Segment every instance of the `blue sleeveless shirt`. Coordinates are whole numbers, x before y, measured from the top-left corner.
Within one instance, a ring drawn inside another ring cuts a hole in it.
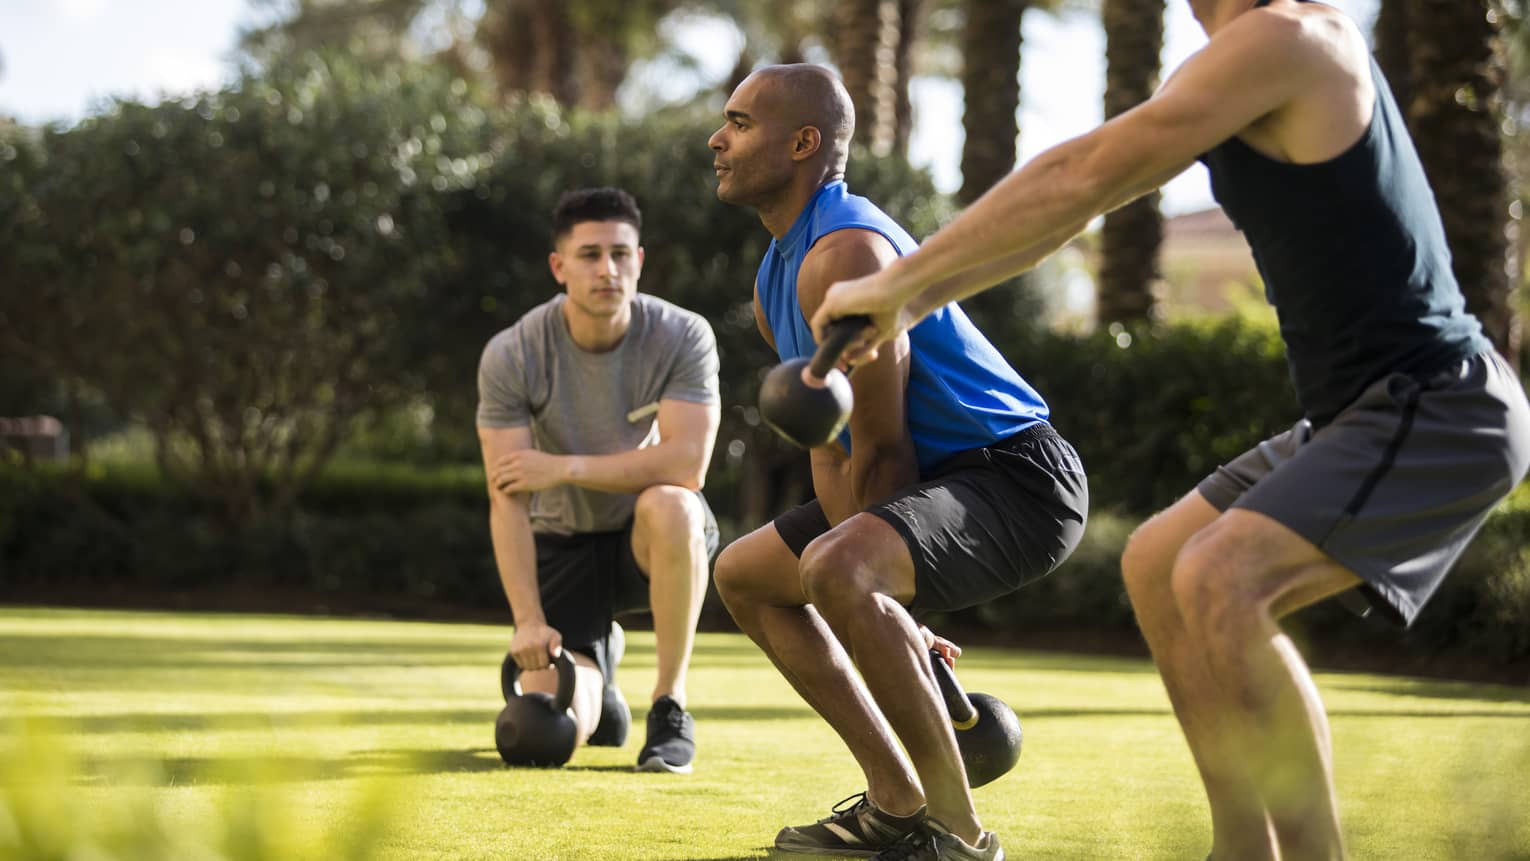
[[[1247,239],[1271,304],[1275,307],[1298,400],[1310,420],[1319,427],[1329,422],[1370,384],[1392,372],[1423,376],[1490,347],[1476,318],[1465,311],[1463,296],[1455,279],[1439,212],[1403,119],[1380,68],[1371,61],[1376,100],[1368,130],[1347,151],[1323,163],[1297,164],[1272,161],[1234,136],[1201,157],[1210,170],[1213,195]]]
[[[958,452],[985,447],[1047,419],[1050,411],[1038,393],[1015,371],[954,302],[934,312],[909,332],[911,347],[906,413],[919,468],[923,472]],[[761,306],[781,360],[812,356],[817,347],[797,297],[797,277],[805,256],[821,237],[841,229],[867,229],[883,235],[902,257],[918,246],[905,230],[866,198],[850,194],[845,182],[836,180],[821,187],[783,238],[772,241],[759,268],[756,285]],[[840,442],[850,450],[849,429],[841,433]]]

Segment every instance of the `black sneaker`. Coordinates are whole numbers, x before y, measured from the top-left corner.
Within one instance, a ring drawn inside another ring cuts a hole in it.
[[[682,709],[676,700],[666,695],[655,700],[647,719],[647,739],[638,757],[637,771],[691,774],[695,748],[694,719],[690,713]]]
[[[895,816],[878,809],[863,792],[842,800],[833,806],[830,816],[809,825],[783,828],[778,834],[774,845],[777,850],[793,853],[867,857],[900,843],[924,821],[924,808],[906,816]]]
[[[873,856],[873,861],[1004,861],[1005,854],[996,835],[992,832],[983,831],[977,847],[971,846],[953,834],[937,821],[926,817],[923,822],[900,842]]]
[[[620,747],[626,742],[631,722],[630,708],[615,681],[615,670],[624,656],[625,638],[623,628],[613,620],[609,634],[606,639],[604,653],[606,673],[603,691],[602,710],[598,723],[587,742],[590,746],[605,746]]]

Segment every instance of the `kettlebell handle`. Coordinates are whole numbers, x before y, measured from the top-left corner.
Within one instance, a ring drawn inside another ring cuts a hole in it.
[[[824,342],[819,345],[812,358],[807,371],[813,377],[820,380],[825,379],[838,362],[841,355],[852,340],[871,324],[870,316],[864,315],[853,315],[837,319],[830,323]]]
[[[551,664],[558,672],[558,683],[555,701],[560,712],[571,707],[576,684],[576,664],[569,650],[563,647]],[[521,668],[511,658],[507,658],[503,666],[510,671],[508,684],[501,685],[516,696],[524,695],[520,683]]]
[[[966,730],[976,725],[979,719],[979,713],[956,678],[952,669],[947,664],[938,650],[929,649],[931,664],[935,679],[953,724],[957,730]]]

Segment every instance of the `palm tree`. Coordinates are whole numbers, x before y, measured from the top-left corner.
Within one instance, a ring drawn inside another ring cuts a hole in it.
[[[892,151],[903,158],[907,158],[913,122],[912,104],[910,96],[910,88],[917,48],[922,38],[925,5],[924,0],[899,0],[899,34],[894,52],[895,96]]]
[[[1150,288],[1159,277],[1158,258],[1162,237],[1162,218],[1159,208],[1160,195],[1156,191],[1106,215],[1101,238],[1102,260],[1098,285],[1097,320],[1103,324],[1149,319],[1155,302]],[[1105,114],[1107,121],[1148,99],[1158,86],[1163,38],[1163,3],[1159,0],[1105,0],[1102,15],[1107,43],[1107,77],[1105,97]]]
[[[1024,13],[1032,4],[1032,0],[963,0],[965,19],[960,39],[962,63],[961,80],[965,101],[963,119],[965,135],[961,163],[963,182],[957,196],[960,203],[969,204],[1011,171],[1015,163],[1019,130],[1017,112],[1020,99],[1019,71],[1022,39],[1021,25]]]
[[[1505,15],[1499,0],[1408,0],[1412,98],[1406,110],[1410,129],[1438,201],[1452,255],[1454,271],[1470,308],[1482,321],[1487,334],[1504,355],[1517,356],[1519,346],[1510,252],[1512,230],[1501,131],[1504,121],[1503,88],[1506,76],[1506,57],[1500,31]]]
[[[1408,0],[1380,0],[1377,18],[1373,28],[1375,57],[1389,83],[1394,99],[1399,105],[1406,106],[1412,102],[1412,77],[1409,41]]]
[[[896,0],[847,0],[836,5],[831,25],[831,49],[855,109],[856,119],[855,140],[877,155],[885,155],[892,149],[895,126],[897,70],[894,61],[900,38],[900,3]]]

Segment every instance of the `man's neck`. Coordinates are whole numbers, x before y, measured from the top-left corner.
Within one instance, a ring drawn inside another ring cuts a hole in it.
[[[1191,0],[1192,11],[1195,17],[1209,37],[1214,35],[1233,20],[1252,9],[1259,0]]]
[[[565,300],[561,310],[569,334],[575,345],[586,352],[597,353],[609,352],[620,344],[631,324],[631,307],[630,302],[621,313],[610,316],[593,316],[582,312],[572,302]]]
[[[824,185],[843,178],[842,174],[826,172],[816,177],[800,176],[774,200],[754,206],[762,222],[775,239],[780,240],[786,235],[809,203]]]

